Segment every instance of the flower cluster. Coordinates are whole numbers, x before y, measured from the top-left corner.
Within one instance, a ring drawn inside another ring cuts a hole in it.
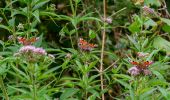
[[[102,18],[102,20],[109,24],[113,23],[112,22],[112,20],[109,16],[108,18]]]
[[[19,31],[20,30],[23,30],[24,29],[24,25],[21,23],[19,23],[17,27]]]
[[[154,10],[153,9],[148,7],[149,6],[146,6],[142,7],[142,8],[144,16],[153,17],[157,17],[157,16]]]
[[[137,52],[137,56],[140,58],[141,57],[145,57],[149,55],[149,53],[139,52]]]
[[[139,69],[138,66],[134,66],[132,67],[128,70],[128,74],[129,72],[132,76],[136,76],[142,73],[145,75],[150,75],[151,73],[152,72],[148,69]]]
[[[24,46],[20,48],[19,52],[22,54],[26,54],[30,53],[37,54],[42,56],[47,54],[47,53],[44,49],[40,48],[36,48],[35,46],[27,45],[29,46]]]
[[[20,58],[24,59],[29,62],[39,62],[44,60],[46,56],[50,59],[55,59],[55,57],[53,55],[49,54],[47,56],[47,52],[42,48],[38,48],[34,46],[30,45],[26,45],[28,46],[24,46],[19,49],[19,52],[14,54],[14,56],[18,57],[22,57]]]
[[[148,55],[149,57],[149,53],[139,52],[138,51],[137,56],[139,59],[138,61],[130,61],[130,62],[133,66],[128,70],[128,74],[129,72],[132,76],[136,76],[140,74],[149,75],[151,74],[151,72],[148,68],[152,63],[153,65],[153,61],[146,61],[145,59]]]
[[[128,71],[128,73],[129,73],[134,76],[141,74],[140,73],[139,69],[135,66],[131,67]]]

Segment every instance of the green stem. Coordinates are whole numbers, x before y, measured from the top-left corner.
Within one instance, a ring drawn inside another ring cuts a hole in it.
[[[73,15],[74,17],[75,15],[75,10],[74,9],[72,0],[70,0],[70,4]]]
[[[73,49],[74,48],[72,39],[71,34],[69,36],[71,41],[71,45]]]
[[[0,76],[0,83],[3,94],[5,96],[5,100],[9,100],[9,98],[7,92],[7,91],[4,85],[2,76]]]
[[[37,100],[37,96],[36,91],[37,93],[36,88],[36,78],[35,69],[35,65],[34,67],[32,63],[30,67],[31,67],[31,74],[30,72],[31,76],[30,74],[31,78],[31,82],[32,86],[33,90],[32,88],[33,92],[33,100]]]
[[[29,2],[27,6],[28,7],[27,10],[27,15],[28,13],[27,18],[28,28],[26,36],[27,36],[28,39],[30,35],[29,35],[31,32],[31,18],[32,8],[31,10],[32,6],[30,2]]]
[[[34,74],[33,77],[33,82],[32,80],[33,88],[33,92],[34,100],[36,100],[36,88]]]

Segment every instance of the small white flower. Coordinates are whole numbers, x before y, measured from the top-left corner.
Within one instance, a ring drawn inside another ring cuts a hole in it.
[[[19,23],[17,27],[19,30],[23,30],[24,28],[23,24],[21,23]]]

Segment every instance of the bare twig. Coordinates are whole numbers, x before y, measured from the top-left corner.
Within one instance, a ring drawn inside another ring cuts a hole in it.
[[[118,60],[119,62],[119,59],[114,62],[103,71],[104,73],[106,71],[114,65],[115,65]]]
[[[102,43],[101,56],[100,67],[99,72],[100,70],[100,75],[101,87],[101,91],[105,90],[104,89],[104,85],[103,82],[104,84],[103,80],[104,82],[103,77],[103,61],[104,53],[105,39],[106,30],[105,27],[105,21],[104,24],[104,29],[102,31]],[[106,0],[103,0],[103,9],[104,15],[104,19],[106,19]],[[105,97],[103,92],[102,96],[102,100],[105,100]]]

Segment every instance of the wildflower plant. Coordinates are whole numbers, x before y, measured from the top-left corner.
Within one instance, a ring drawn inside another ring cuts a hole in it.
[[[148,53],[139,52],[137,53],[138,61],[131,61],[129,62],[133,65],[128,71],[131,75],[136,76],[143,73],[144,75],[148,75],[151,74],[151,71],[148,69],[151,64],[153,64],[153,61],[145,61],[146,57],[147,59]]]
[[[44,59],[46,55],[47,57],[47,53],[44,49],[40,48],[36,48],[35,46],[28,45],[26,46],[21,47],[17,53],[15,54],[14,55],[18,57],[20,57],[20,59],[22,59],[26,61],[27,62],[31,63],[42,62]]]
[[[14,55],[16,59],[17,63],[13,63],[12,66],[13,70],[20,74],[20,75],[25,77],[25,80],[17,80],[22,82],[20,83],[21,85],[23,81],[25,83],[23,84],[31,85],[31,87],[24,87],[26,86],[20,87],[21,86],[15,88],[28,88],[29,92],[30,90],[30,94],[29,93],[26,95],[30,95],[28,97],[30,99],[38,100],[39,98],[43,99],[45,98],[44,96],[48,93],[46,91],[43,97],[42,95],[41,97],[41,92],[39,92],[44,90],[40,90],[44,88],[48,89],[48,86],[43,86],[42,83],[44,81],[50,80],[52,81],[47,84],[51,84],[54,80],[49,78],[55,74],[51,73],[48,76],[45,72],[46,69],[48,69],[49,65],[54,61],[55,57],[51,54],[47,54],[46,50],[42,49],[44,48],[39,48],[32,45],[25,45],[27,46],[22,46]],[[20,98],[25,95],[20,91],[17,92],[20,94]],[[13,96],[15,97],[10,97],[14,99],[17,97]],[[18,75],[16,74],[12,73],[15,75]],[[15,66],[18,65],[18,67]],[[15,64],[17,65],[14,65]]]

